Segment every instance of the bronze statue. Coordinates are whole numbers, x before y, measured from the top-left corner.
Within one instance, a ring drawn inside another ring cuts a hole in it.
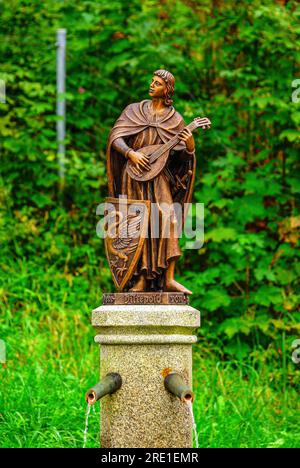
[[[114,223],[107,223],[106,251],[115,284],[119,290],[134,292],[156,291],[177,292],[191,294],[189,290],[174,279],[175,264],[181,253],[176,232],[176,214],[171,209],[168,216],[160,208],[166,204],[170,206],[176,202],[183,206],[191,201],[195,172],[195,146],[192,131],[198,127],[209,128],[211,122],[206,118],[197,118],[190,124],[186,126],[182,117],[174,108],[172,98],[174,91],[175,76],[165,70],[158,70],[154,72],[149,91],[150,99],[128,105],[114,124],[109,137],[107,148],[107,167],[109,190],[108,202],[113,206]],[[164,235],[163,220],[157,236],[152,235],[156,227],[151,216],[151,207],[157,207],[158,212],[167,216],[170,228],[167,236]],[[122,214],[122,203],[134,204],[134,211],[126,215]],[[112,236],[113,227],[118,235]]]

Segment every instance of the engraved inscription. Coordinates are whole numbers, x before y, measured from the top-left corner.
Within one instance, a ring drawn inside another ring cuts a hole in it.
[[[115,304],[115,294],[111,293],[107,294],[104,294],[103,297],[103,303],[104,305]]]
[[[170,304],[183,304],[181,303],[187,304],[188,302],[187,296],[180,294],[176,294],[176,293],[174,294],[170,294],[169,299]]]
[[[150,295],[144,295],[146,294],[141,295],[137,294],[129,294],[125,296],[125,304],[161,304],[162,300],[162,294],[160,293],[154,293]]]
[[[112,304],[121,305],[156,305],[163,304],[186,305],[189,303],[188,296],[182,293],[152,292],[132,293],[128,292],[126,293],[111,293],[103,294],[103,304],[106,305]]]

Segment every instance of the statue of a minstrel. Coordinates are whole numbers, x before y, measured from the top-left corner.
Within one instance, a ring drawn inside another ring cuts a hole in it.
[[[174,279],[175,264],[181,254],[176,227],[177,221],[175,211],[171,209],[166,213],[165,206],[173,206],[175,202],[183,206],[191,201],[195,174],[195,145],[192,131],[198,128],[209,128],[211,123],[207,118],[196,118],[187,126],[182,117],[173,106],[173,99],[175,79],[171,73],[165,70],[156,70],[153,75],[149,91],[150,99],[128,105],[114,124],[109,136],[107,148],[107,164],[109,191],[107,202],[113,207],[108,215],[106,243],[106,251],[114,281],[119,291],[142,292],[152,291],[175,292],[191,294],[189,290]],[[121,209],[125,202],[134,209],[125,211]],[[164,225],[169,225],[168,235],[165,235]],[[159,216],[151,216],[155,211]]]

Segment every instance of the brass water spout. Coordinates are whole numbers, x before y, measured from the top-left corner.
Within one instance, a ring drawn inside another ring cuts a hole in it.
[[[181,374],[173,372],[171,372],[165,377],[164,381],[164,385],[167,390],[171,393],[178,397],[182,401],[186,403],[191,402],[193,402],[194,398],[194,395],[192,391],[185,381]]]
[[[112,394],[120,388],[122,384],[122,379],[119,373],[108,373],[103,379],[90,389],[86,393],[85,398],[87,402],[91,405],[95,404],[99,399],[108,394]]]

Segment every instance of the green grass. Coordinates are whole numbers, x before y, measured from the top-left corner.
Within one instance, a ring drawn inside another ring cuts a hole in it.
[[[11,370],[9,362],[6,369],[2,368],[2,402],[0,432],[1,447],[81,447],[83,443],[83,434],[86,405],[83,398],[85,391],[92,382],[97,370],[97,351],[87,347],[86,358],[77,360],[75,355],[59,360],[55,365],[40,361],[33,356],[30,364],[25,367],[18,366]],[[216,363],[206,360],[194,372],[194,386],[196,397],[194,408],[199,436],[199,447],[299,447],[300,441],[299,422],[296,409],[297,393],[291,391],[287,406],[284,406],[283,396],[272,390],[268,384],[267,374],[257,373],[251,368],[246,370],[249,378],[245,378],[243,366],[236,367],[230,363]],[[87,447],[98,447],[99,433],[99,404],[97,403],[89,418],[89,427]]]
[[[259,448],[268,447],[300,447],[300,433],[298,416],[299,412],[299,401],[296,389],[288,387],[285,394],[281,389],[281,384],[272,384],[272,369],[262,366],[250,365],[244,362],[214,362],[210,360],[202,360],[198,352],[194,358],[194,386],[196,397],[194,408],[199,436],[199,447],[255,447]]]
[[[44,271],[36,265],[35,271],[25,262],[21,262],[17,271],[14,265],[6,264],[7,288],[2,289],[2,313],[0,338],[4,339],[7,347],[7,363],[0,366],[1,385],[0,390],[0,447],[82,447],[86,407],[84,395],[87,388],[94,383],[98,375],[98,347],[93,341],[94,332],[90,324],[90,310],[99,304],[101,295],[98,288],[98,277],[89,282],[84,276],[70,277],[53,269]],[[300,431],[298,423],[299,399],[294,379],[289,379],[285,366],[274,360],[266,363],[256,358],[254,352],[247,360],[231,361],[219,361],[205,340],[201,341],[194,349],[194,388],[196,396],[194,409],[199,435],[199,447],[300,447]],[[87,447],[98,447],[99,435],[99,403],[90,415]],[[294,374],[300,370],[297,366],[292,364]]]

